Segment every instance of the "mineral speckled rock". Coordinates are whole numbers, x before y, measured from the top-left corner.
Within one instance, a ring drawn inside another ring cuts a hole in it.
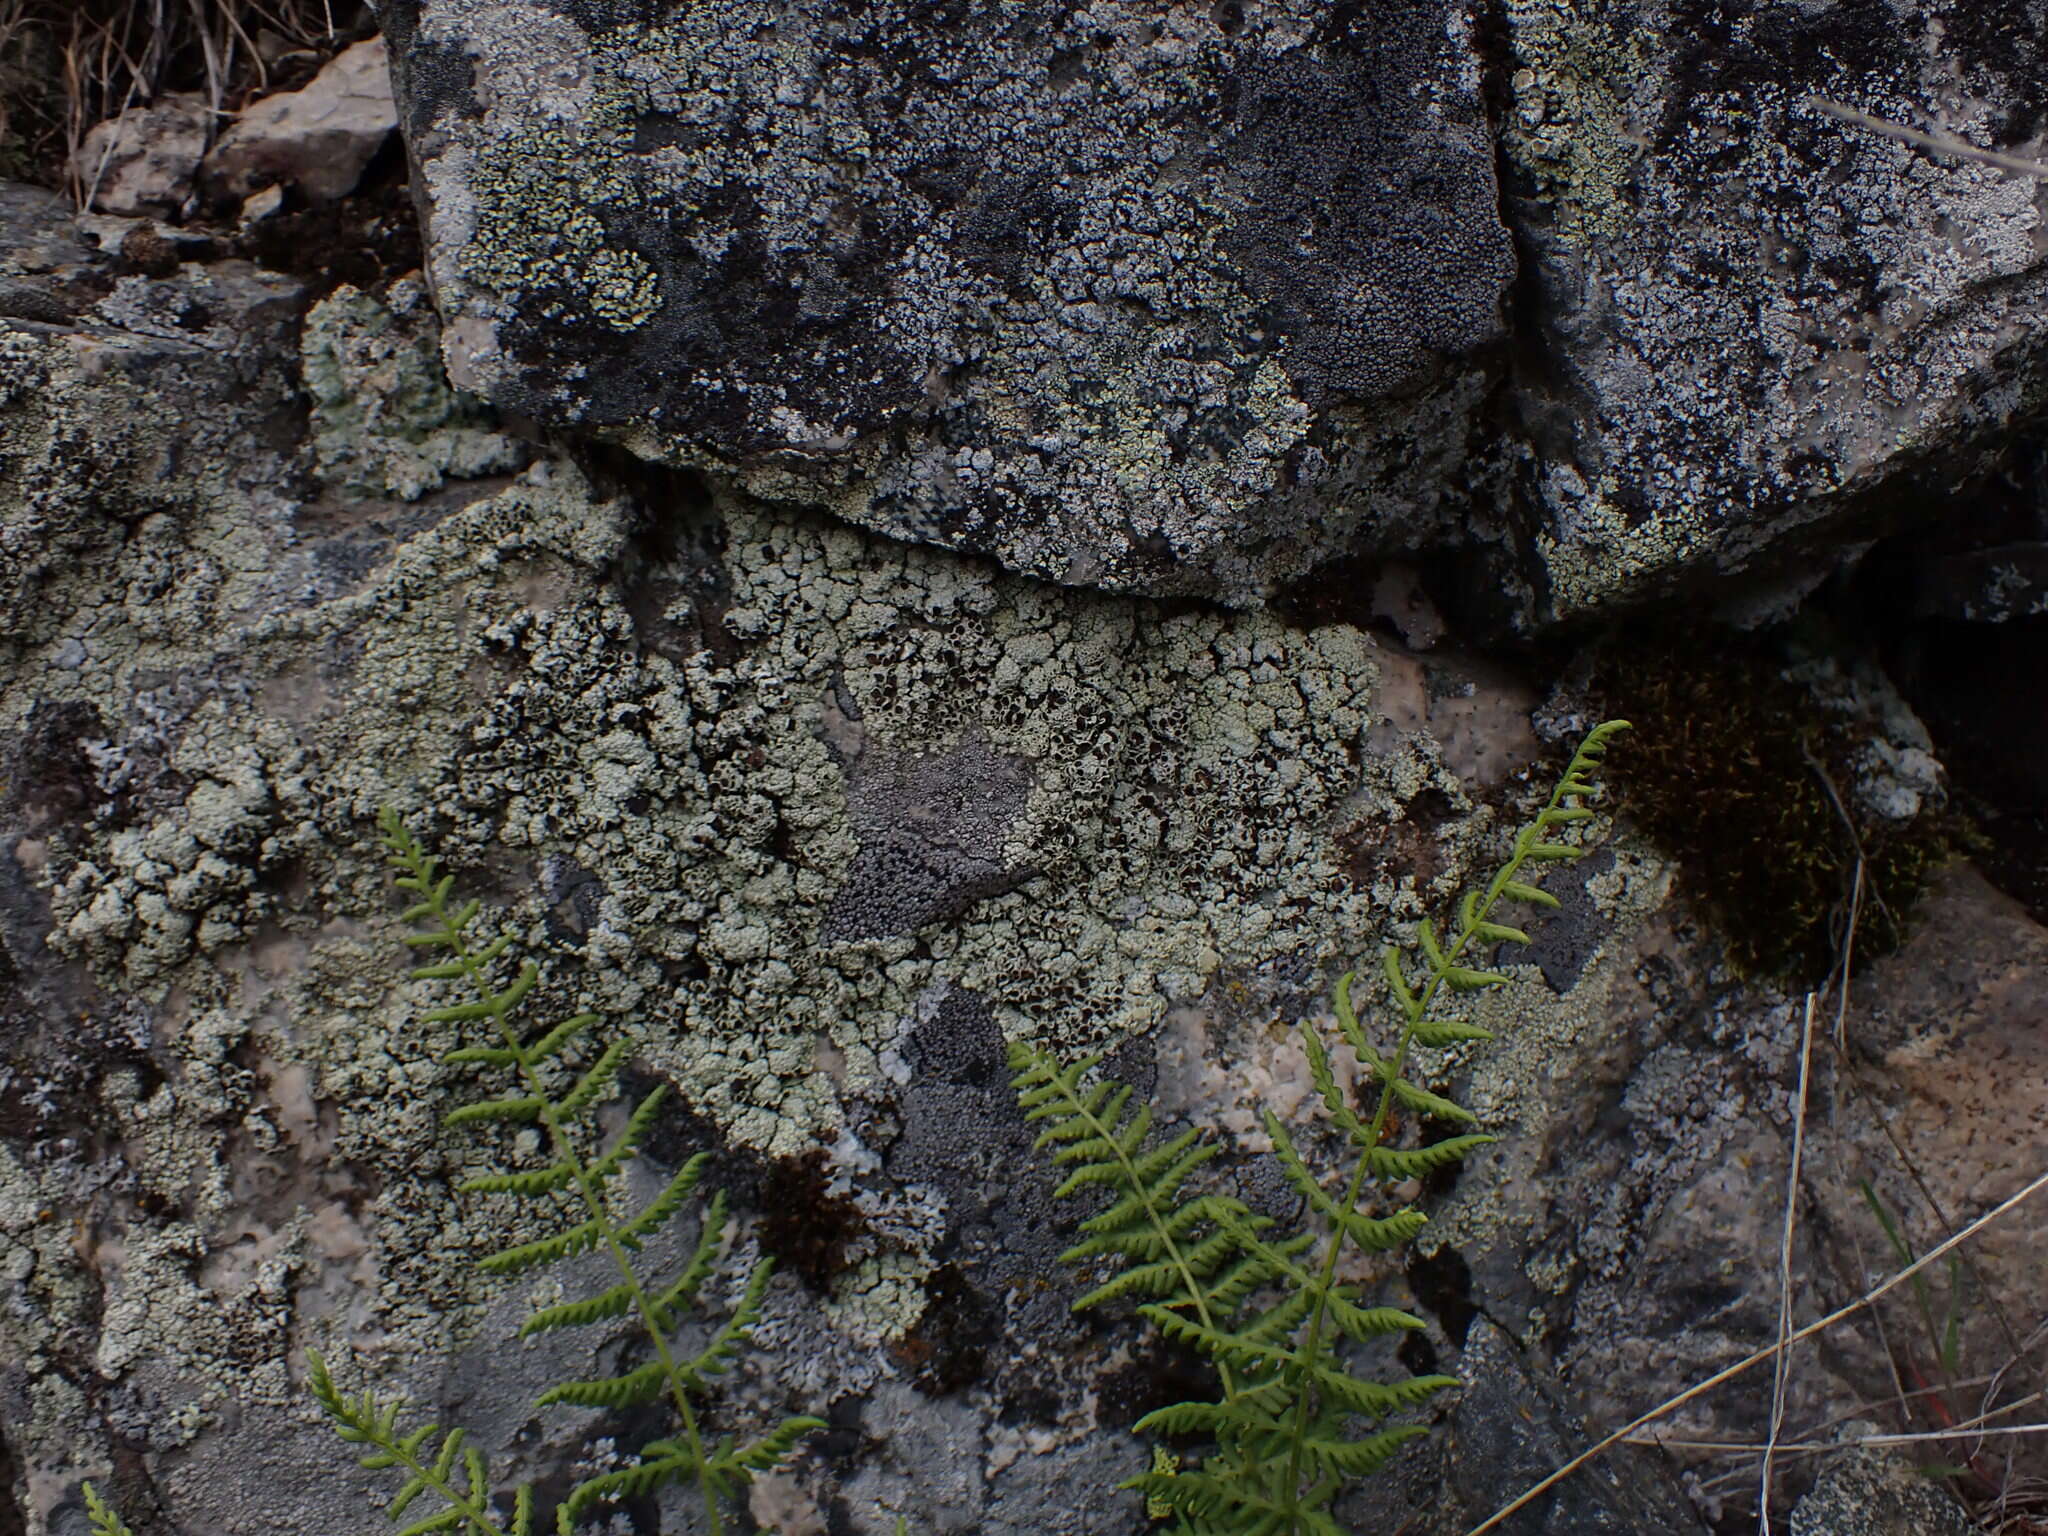
[[[1498,209],[1470,8],[1461,0],[1426,0],[1392,10],[1299,0],[1190,5],[722,3],[658,8],[571,0],[391,0],[385,7],[455,380],[524,415],[619,437],[647,456],[710,466],[773,499],[811,503],[892,535],[987,552],[1016,569],[1079,585],[1250,598],[1359,535],[1385,545],[1443,532],[1478,393],[1470,354],[1496,339],[1514,258]]]

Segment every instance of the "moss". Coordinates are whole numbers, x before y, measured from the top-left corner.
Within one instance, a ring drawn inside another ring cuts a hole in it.
[[[1961,824],[1940,805],[1891,806],[1908,814],[1885,816],[1856,787],[1868,777],[1870,755],[1888,748],[1884,722],[1845,710],[1766,638],[1719,634],[1707,645],[1697,630],[1632,631],[1608,644],[1595,667],[1599,711],[1659,723],[1622,741],[1611,770],[1617,807],[1678,863],[1681,883],[1721,936],[1738,970],[1801,987],[1825,977],[1845,936],[1859,846],[1865,861],[1864,887],[1855,941],[1861,955],[1887,952],[1903,941],[1908,916],[1934,870],[1951,856]]]

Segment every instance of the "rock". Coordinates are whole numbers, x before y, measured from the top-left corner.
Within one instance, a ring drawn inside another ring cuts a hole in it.
[[[527,456],[520,445],[501,431],[480,403],[449,388],[440,365],[436,318],[417,276],[398,279],[379,299],[347,285],[312,307],[301,335],[301,368],[313,406],[313,447],[318,472],[331,488],[359,495],[414,501],[451,479],[473,479],[518,468]]]
[[[991,9],[736,3],[673,8],[657,26],[628,25],[631,7],[401,0],[384,8],[422,194],[451,375],[504,409],[613,436],[648,457],[710,469],[765,497],[817,504],[882,533],[992,554],[1016,570],[1110,590],[1211,592],[1246,601],[1350,539],[1418,540],[1467,515],[1449,481],[1474,451],[1470,416],[1514,262],[1498,206],[1468,5],[1441,0],[1368,16],[1308,0],[1150,12],[1034,1]]]
[[[1490,1321],[1474,1323],[1459,1362],[1464,1385],[1454,1412],[1449,1483],[1460,1506],[1454,1529],[1468,1529],[1516,1498],[1591,1442],[1582,1423],[1568,1409],[1558,1388]],[[1656,1459],[1636,1448],[1619,1447],[1537,1500],[1501,1527],[1506,1536],[1702,1536],[1706,1529],[1680,1488]]]
[[[203,174],[210,193],[236,203],[269,186],[289,186],[314,205],[337,201],[352,192],[369,164],[397,126],[384,39],[379,35],[353,45],[334,58],[302,89],[266,97],[245,108],[206,157]]]
[[[178,216],[190,198],[211,128],[211,113],[205,98],[196,95],[174,93],[148,105],[132,107],[88,130],[71,160],[70,175],[87,191],[89,206],[113,214]]]
[[[1778,594],[1817,580],[1837,558],[1815,543],[1939,496],[2048,391],[2048,263],[2032,181],[1830,116],[1816,96],[2008,150],[2041,131],[2038,12],[2025,0],[1983,0],[1957,25],[1946,0],[1875,9],[1824,0],[1701,21],[1690,1],[1514,0],[1494,25],[1460,0],[1382,11],[1289,0],[1151,11],[1029,3],[984,12],[728,0],[640,24],[637,8],[598,1],[392,0],[386,10],[452,372],[496,404],[899,536],[987,552],[1014,568],[1074,584],[1255,602],[1336,555],[1464,551],[1501,622],[1535,626],[1740,570]],[[1488,135],[1504,143],[1506,216],[1531,265],[1505,352],[1500,304],[1515,268],[1496,210]],[[1485,121],[1489,71],[1501,117]]]
[[[1790,1517],[1790,1536],[1970,1536],[1981,1529],[1949,1492],[1893,1455],[1876,1449],[1855,1447],[1829,1455],[1813,1490],[1798,1502]]]
[[[1825,570],[1811,537],[1817,527],[1867,524],[1888,497],[1938,499],[1998,443],[2000,430],[2048,397],[2048,257],[2035,181],[1963,157],[1935,154],[1830,113],[1829,102],[1996,150],[2037,142],[2043,123],[2041,14],[2025,0],[1981,0],[1957,26],[1943,0],[1875,8],[1836,1],[1706,11],[1683,0],[1634,4],[1512,0],[1503,14],[1514,67],[1504,131],[1512,220],[1530,264],[1529,342],[1552,375],[1522,386],[1521,417],[1532,425],[1535,551],[1550,611],[1562,615],[1668,589],[1680,572]]]

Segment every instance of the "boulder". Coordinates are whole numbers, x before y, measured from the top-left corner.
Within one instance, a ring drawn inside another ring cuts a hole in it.
[[[799,3],[675,7],[650,25],[636,6],[400,0],[385,7],[456,382],[524,415],[615,437],[647,457],[708,468],[774,500],[815,504],[882,533],[991,554],[1018,571],[1111,590],[1211,592],[1246,601],[1362,532],[1381,542],[1441,536],[1459,466],[1475,455],[1471,415],[1515,263],[1498,207],[1472,17],[1462,0],[1429,0],[1391,15],[1300,0],[1254,6],[960,5]]]
[[[1465,0],[1387,8],[1280,0],[1210,6],[732,3],[652,11],[606,0],[390,0],[384,5],[453,374],[500,405],[894,535],[990,554],[1013,568],[1076,585],[1257,603],[1338,555],[1462,551],[1499,622],[1536,626],[1738,571],[1805,591],[1837,561],[1830,542],[1930,508],[2008,426],[2047,399],[2048,273],[2034,180],[1970,154],[2024,148],[2042,130],[2041,17],[2023,0],[1861,7],[1827,1],[1728,13],[1679,0],[1516,0],[1495,24]]]

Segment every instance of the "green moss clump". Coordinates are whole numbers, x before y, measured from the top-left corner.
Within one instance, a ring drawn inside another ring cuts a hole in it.
[[[1954,854],[1962,832],[1961,820],[1939,805],[1899,821],[1873,813],[1854,792],[1866,751],[1879,734],[1871,721],[1843,713],[1787,674],[1787,660],[1770,638],[1661,629],[1631,632],[1606,643],[1595,661],[1592,693],[1599,713],[1655,720],[1660,727],[1620,742],[1610,771],[1618,808],[1679,863],[1683,887],[1724,940],[1730,960],[1741,973],[1801,987],[1817,983],[1831,971],[1846,934],[1859,850],[1865,863],[1855,950],[1862,957],[1891,951],[1903,942],[1909,913],[1938,867]]]

